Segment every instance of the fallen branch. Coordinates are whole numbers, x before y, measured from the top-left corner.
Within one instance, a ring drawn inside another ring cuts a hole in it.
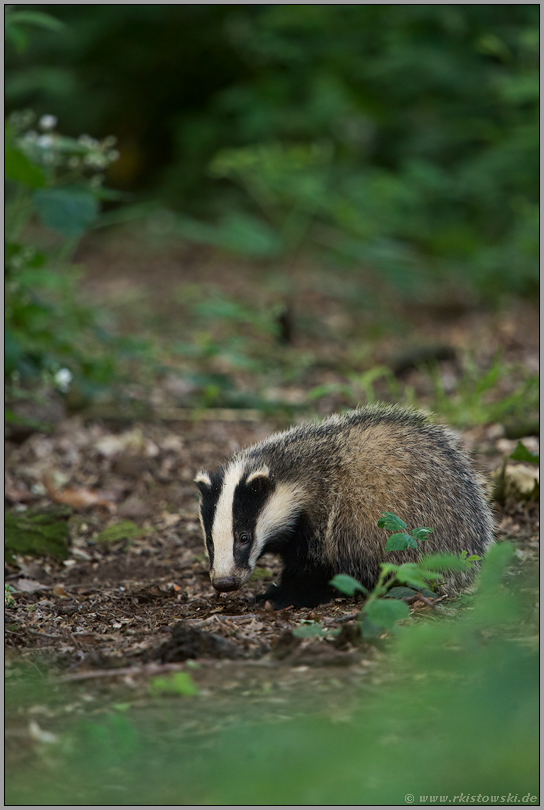
[[[183,669],[183,663],[170,663],[168,664],[151,664],[143,666],[137,666],[88,671],[61,676],[55,680],[58,682],[77,681],[97,679],[111,677],[128,676],[148,676]]]

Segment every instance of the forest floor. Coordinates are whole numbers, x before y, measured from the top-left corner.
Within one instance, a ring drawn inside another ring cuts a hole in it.
[[[234,452],[311,415],[328,413],[347,405],[345,389],[352,372],[360,376],[377,365],[396,369],[395,380],[426,408],[435,404],[429,374],[417,366],[421,346],[434,348],[445,402],[456,408],[481,406],[467,393],[463,404],[457,395],[467,351],[484,375],[497,354],[511,371],[496,378],[486,400],[491,418],[467,419],[459,433],[488,482],[521,440],[530,451],[538,452],[538,437],[529,420],[524,431],[523,410],[502,413],[500,407],[538,367],[538,315],[534,306],[520,301],[490,312],[470,306],[437,307],[396,304],[393,317],[405,327],[390,330],[369,317],[361,334],[357,308],[325,292],[304,272],[297,293],[303,296],[302,327],[282,353],[290,356],[290,372],[260,377],[260,396],[292,405],[291,413],[247,406],[237,410],[226,397],[198,406],[198,379],[187,372],[191,360],[183,357],[178,375],[169,371],[150,382],[136,381],[130,395],[148,404],[152,414],[141,420],[108,412],[112,405],[71,413],[62,407],[51,431],[9,436],[6,442],[6,504],[11,513],[21,516],[58,510],[69,535],[65,558],[19,554],[6,563],[6,582],[12,589],[6,607],[6,667],[8,694],[23,665],[48,676],[47,699],[30,691],[21,701],[7,705],[7,761],[22,766],[48,738],[61,733],[69,719],[127,710],[152,713],[158,729],[176,715],[180,731],[194,734],[238,723],[242,707],[267,720],[322,710],[341,721],[361,693],[385,677],[380,647],[357,644],[352,633],[357,605],[344,596],[314,609],[272,611],[254,598],[281,573],[277,559],[264,557],[246,587],[234,594],[216,594],[209,583],[193,479],[198,469],[213,469]],[[261,280],[222,262],[200,262],[190,253],[165,253],[151,265],[153,256],[121,243],[89,243],[80,258],[87,268],[85,293],[96,302],[108,301],[128,329],[150,336],[163,330],[164,343],[187,340],[187,313],[171,293],[175,286],[203,290],[211,283],[225,294],[251,301],[251,283],[262,300]],[[538,504],[511,491],[495,508],[498,539],[512,539],[518,552],[514,577],[538,554]],[[207,365],[208,383],[216,374],[230,375],[247,395],[255,369],[217,351]],[[254,364],[266,364],[274,351],[269,333],[245,331],[243,348]],[[337,636],[296,638],[292,630],[318,622],[325,628],[344,630]],[[180,708],[160,698],[168,689],[180,696]],[[411,611],[422,618],[434,609],[417,601]],[[207,326],[217,343],[230,340],[229,333]],[[175,685],[171,674],[182,671],[192,677]],[[297,376],[291,370],[303,357],[305,369]],[[373,396],[383,397],[383,380],[372,389]],[[440,606],[447,616],[455,610],[447,601]],[[307,400],[321,386],[323,396]]]

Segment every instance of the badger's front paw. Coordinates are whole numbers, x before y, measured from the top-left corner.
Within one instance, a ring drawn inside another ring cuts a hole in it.
[[[262,601],[269,602],[274,610],[279,610],[287,608],[315,607],[320,604],[328,601],[333,597],[334,593],[327,583],[317,583],[310,580],[303,588],[298,584],[290,584],[271,585],[264,593],[257,597],[258,601]]]

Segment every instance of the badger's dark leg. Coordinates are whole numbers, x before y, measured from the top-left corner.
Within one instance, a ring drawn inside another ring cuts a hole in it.
[[[257,600],[266,600],[270,602],[275,610],[291,607],[313,607],[331,600],[337,593],[328,584],[333,575],[316,576],[312,577],[304,576],[303,580],[298,577],[294,578],[286,577],[284,572],[280,584],[270,586],[265,593],[259,596]]]
[[[278,553],[282,558],[284,566],[279,585],[272,585],[259,599],[268,600],[276,610],[288,607],[314,607],[333,598],[338,593],[328,584],[334,575],[333,568],[315,562],[309,555],[309,545],[315,541],[313,532],[305,517],[301,516],[298,521],[294,533],[286,538],[281,538],[268,545],[266,550]]]

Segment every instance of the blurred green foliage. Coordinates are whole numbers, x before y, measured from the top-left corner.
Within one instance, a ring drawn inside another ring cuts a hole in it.
[[[27,13],[46,12],[66,24],[64,32],[42,29],[23,54],[7,53],[6,98],[12,110],[31,105],[41,113],[55,113],[68,132],[116,133],[122,157],[108,173],[112,183],[160,197],[165,205],[199,218],[180,221],[180,230],[187,238],[217,244],[236,253],[273,259],[293,255],[298,248],[312,249],[332,261],[372,269],[404,294],[417,295],[434,284],[463,285],[489,299],[506,292],[531,293],[536,289],[538,250],[538,6],[529,4],[301,5],[26,5]]]
[[[43,115],[38,122],[32,112],[14,113],[6,123],[5,154],[6,191],[5,268],[6,309],[5,350],[5,375],[21,395],[18,382],[46,375],[55,387],[66,393],[73,379],[78,386],[93,389],[110,381],[116,365],[110,350],[114,339],[103,327],[101,314],[78,301],[77,284],[80,272],[70,261],[80,239],[90,228],[98,223],[101,201],[110,194],[103,186],[103,169],[117,157],[111,138],[100,142],[87,136],[77,139],[65,137],[56,132],[56,118]],[[30,235],[28,227],[39,220],[54,236],[48,244]]]
[[[69,536],[68,519],[72,512],[71,508],[66,506],[53,506],[46,510],[31,510],[24,514],[6,511],[4,520],[5,540],[5,559],[10,562],[14,561],[14,555],[32,555],[37,556],[48,555],[65,560],[68,556]]]
[[[410,793],[418,804],[519,804],[527,794],[538,797],[538,715],[539,665],[532,600],[536,598],[536,582],[504,578],[515,552],[507,542],[491,549],[484,561],[477,596],[453,617],[423,618],[397,626],[384,673],[374,669],[374,683],[361,689],[359,707],[331,716],[315,694],[316,713],[302,716],[297,701],[282,703],[282,721],[262,722],[257,709],[242,703],[235,726],[224,730],[180,730],[187,719],[187,701],[211,700],[187,688],[187,677],[168,694],[157,695],[155,701],[166,701],[167,721],[158,735],[159,704],[92,716],[68,732],[65,725],[57,743],[46,745],[32,767],[27,760],[7,773],[6,798],[7,804],[171,804],[401,805]],[[60,699],[59,687],[39,683],[33,686],[24,676],[8,679],[7,704],[32,705]]]

